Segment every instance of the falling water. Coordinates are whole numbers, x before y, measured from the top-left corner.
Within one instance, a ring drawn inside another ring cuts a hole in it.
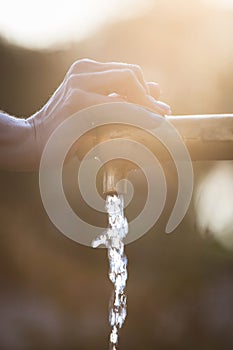
[[[95,248],[102,244],[105,245],[108,250],[109,266],[109,278],[113,284],[114,288],[111,300],[109,315],[109,322],[111,326],[110,341],[109,350],[116,350],[119,336],[119,330],[122,326],[126,317],[126,297],[124,290],[126,286],[127,276],[127,259],[124,250],[124,239],[128,232],[128,224],[126,219],[124,216],[124,204],[122,196],[112,195],[108,195],[106,199],[106,210],[108,214],[109,226],[107,230],[95,239],[93,240],[92,245]]]

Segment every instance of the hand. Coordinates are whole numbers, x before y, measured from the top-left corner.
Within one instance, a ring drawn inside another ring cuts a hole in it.
[[[61,84],[47,103],[35,115],[28,119],[35,126],[37,138],[37,142],[39,142],[39,153],[41,153],[50,135],[61,122],[74,113],[89,106],[105,103],[126,101],[144,106],[151,109],[159,114],[171,114],[170,106],[158,100],[160,93],[160,89],[158,84],[153,82],[146,82],[143,76],[143,73],[140,67],[136,65],[116,62],[102,63],[87,59],[83,59],[75,62],[70,68]]]
[[[99,104],[113,102],[126,101],[144,106],[151,109],[155,112],[163,115],[171,113],[170,108],[167,104],[158,101],[160,90],[158,84],[151,82],[145,82],[141,68],[139,66],[130,64],[113,62],[109,63],[102,63],[86,59],[75,62],[71,67],[67,73],[64,80],[46,104],[35,114],[27,119],[19,119],[0,112],[0,168],[19,171],[34,170],[38,169],[41,155],[46,144],[52,132],[65,120],[74,113],[87,107]]]

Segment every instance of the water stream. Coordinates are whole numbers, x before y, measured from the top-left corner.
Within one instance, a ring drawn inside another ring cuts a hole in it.
[[[127,312],[126,297],[124,290],[125,290],[127,278],[127,258],[124,252],[124,239],[128,232],[128,223],[124,215],[124,207],[123,196],[112,195],[108,195],[106,199],[106,209],[108,216],[109,226],[105,232],[92,241],[92,246],[95,248],[102,244],[108,249],[109,269],[109,280],[114,284],[114,289],[110,300],[109,321],[111,328],[109,343],[109,350],[116,350],[119,339],[119,330],[122,326],[125,320]]]

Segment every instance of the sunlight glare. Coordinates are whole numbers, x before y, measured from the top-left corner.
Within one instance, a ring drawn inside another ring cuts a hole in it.
[[[141,1],[137,0],[87,0],[83,1],[79,0],[41,0],[36,2],[28,0],[8,0],[1,4],[0,21],[0,33],[10,41],[16,42],[21,45],[34,47],[36,48],[45,47],[52,44],[65,42],[71,40],[78,40],[88,35],[101,25],[112,20],[126,16],[134,15],[145,8],[150,4],[150,0]]]
[[[212,5],[218,8],[233,9],[233,0],[205,0],[208,4]]]

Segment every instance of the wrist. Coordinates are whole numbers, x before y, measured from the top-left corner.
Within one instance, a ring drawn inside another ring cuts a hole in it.
[[[25,121],[28,131],[28,138],[31,149],[30,160],[30,165],[31,170],[38,170],[39,168],[40,161],[41,155],[41,151],[39,135],[37,123],[37,121],[34,115],[25,120]]]
[[[0,164],[1,168],[8,170],[19,171],[28,171],[37,169],[38,165],[35,155],[35,150],[36,148],[34,142],[35,138],[34,135],[34,131],[32,125],[25,119],[16,118],[3,113],[1,113],[0,116]]]

